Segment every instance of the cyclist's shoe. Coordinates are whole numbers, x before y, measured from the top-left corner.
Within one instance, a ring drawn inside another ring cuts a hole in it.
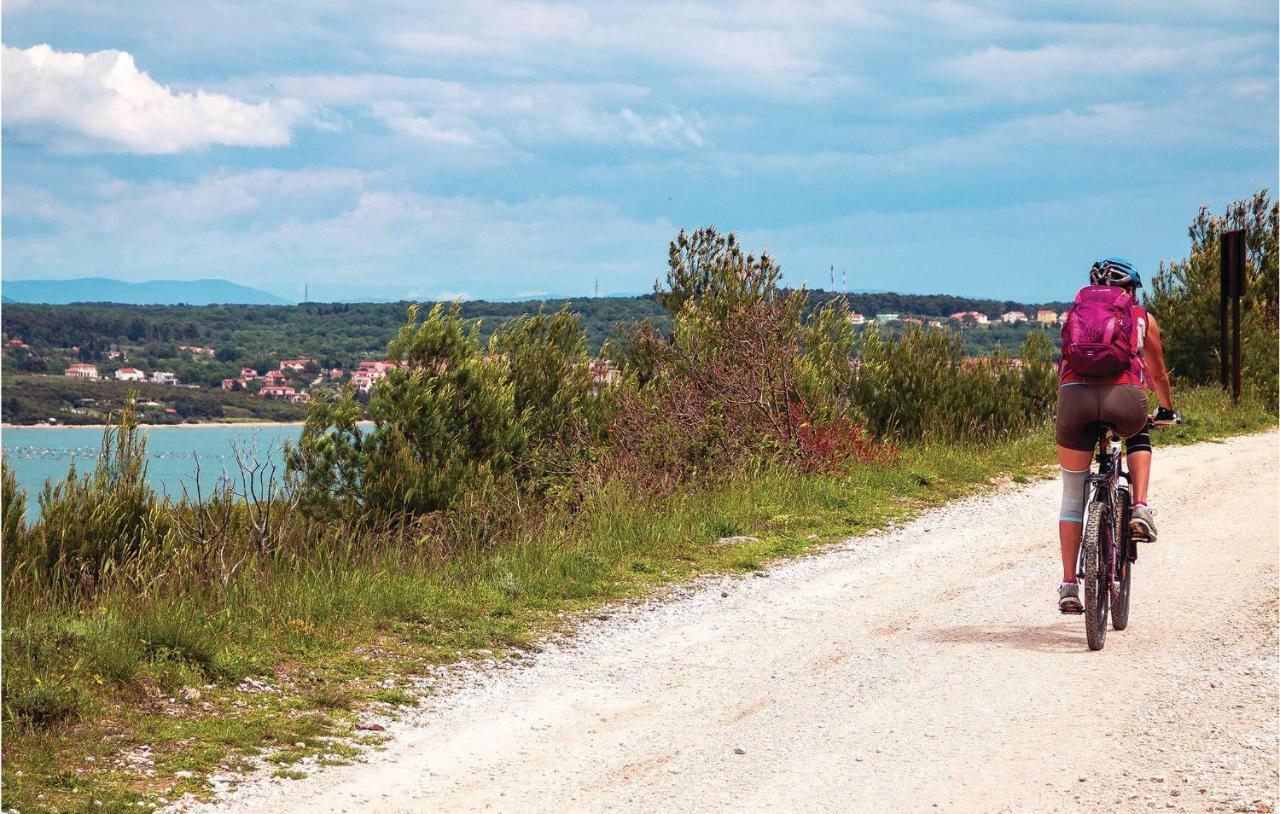
[[[1159,407],[1154,414],[1149,417],[1152,424],[1158,427],[1165,427],[1180,424],[1182,420],[1181,416],[1177,412],[1172,409],[1168,409],[1163,407]]]
[[[1066,614],[1078,614],[1083,613],[1083,606],[1079,598],[1078,587],[1078,583],[1061,583],[1059,590],[1059,601],[1058,606],[1061,613]]]
[[[1132,509],[1130,528],[1131,534],[1135,540],[1146,542],[1155,542],[1157,538],[1157,530],[1153,518],[1153,510],[1144,505],[1135,505]]]

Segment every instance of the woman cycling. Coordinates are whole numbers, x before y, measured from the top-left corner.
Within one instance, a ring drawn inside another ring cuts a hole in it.
[[[1157,422],[1176,420],[1176,413],[1172,410],[1171,391],[1158,327],[1154,319],[1136,302],[1136,289],[1142,285],[1141,278],[1128,262],[1115,257],[1094,263],[1090,273],[1091,286],[1122,287],[1133,301],[1127,304],[1134,317],[1128,344],[1133,351],[1126,367],[1116,374],[1090,377],[1073,368],[1065,350],[1061,364],[1055,432],[1059,465],[1063,475],[1063,495],[1058,526],[1064,579],[1059,590],[1059,610],[1064,613],[1082,613],[1075,570],[1081,538],[1086,481],[1100,425],[1111,425],[1126,442],[1126,454],[1131,483],[1133,506],[1131,528],[1135,538],[1155,542],[1156,529],[1147,501],[1151,459],[1151,449],[1146,398],[1143,386],[1149,382],[1155,390],[1160,408],[1155,417]]]

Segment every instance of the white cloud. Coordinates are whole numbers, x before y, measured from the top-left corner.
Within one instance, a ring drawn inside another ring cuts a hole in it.
[[[248,103],[230,96],[202,91],[176,92],[138,69],[129,53],[109,49],[88,54],[56,51],[47,44],[24,49],[3,47],[4,128],[50,143],[56,149],[64,151],[104,151],[152,154],[173,153],[216,145],[245,146],[280,146],[290,143],[291,129],[305,117],[304,105],[291,99]]]
[[[697,111],[654,110],[650,89],[632,84],[601,82],[463,82],[380,74],[340,76],[313,75],[277,77],[271,83],[283,92],[314,105],[365,108],[392,131],[447,152],[472,151],[470,157],[526,157],[529,150],[566,141],[654,149],[688,149],[702,147],[709,142],[706,122]]]
[[[631,143],[644,147],[698,147],[703,145],[704,141],[701,131],[700,118],[692,121],[677,113],[658,118],[646,118],[635,113],[630,108],[624,108],[619,114],[619,118],[628,130],[628,139]]]
[[[394,17],[380,24],[381,42],[402,58],[442,64],[468,64],[491,75],[615,75],[621,70],[655,71],[682,82],[748,88],[756,94],[825,95],[845,85],[829,57],[851,46],[851,36],[884,29],[888,16],[868,2],[838,3],[783,0],[767,4],[744,2],[708,3],[679,0],[643,0],[639,2],[501,2],[479,1],[442,7],[442,14],[416,7],[413,16]]]
[[[441,109],[429,114],[420,113],[412,106],[402,101],[377,101],[371,107],[372,114],[394,132],[410,137],[445,151],[482,151],[500,155],[511,153],[513,149],[505,137],[497,129],[480,125],[467,116],[455,110]]]

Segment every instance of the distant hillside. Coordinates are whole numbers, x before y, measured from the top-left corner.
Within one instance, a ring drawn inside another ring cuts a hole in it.
[[[4,302],[58,304],[81,303],[114,303],[134,305],[168,305],[183,304],[200,306],[218,304],[286,305],[287,300],[260,290],[219,279],[204,279],[188,281],[162,280],[132,283],[109,278],[91,277],[56,280],[5,280],[0,291]]]
[[[3,338],[22,344],[4,349],[5,372],[60,374],[70,361],[95,363],[106,373],[126,364],[146,369],[174,371],[182,382],[215,387],[245,366],[261,369],[275,368],[281,358],[314,358],[325,368],[347,368],[363,359],[379,358],[405,319],[408,303],[309,303],[294,305],[241,305],[181,306],[96,303],[63,305],[11,303],[4,306]],[[481,341],[487,341],[493,330],[510,319],[542,309],[554,311],[567,304],[580,315],[590,352],[595,353],[622,322],[650,319],[663,332],[671,329],[670,317],[651,295],[512,302],[467,301],[461,304],[462,317],[479,321]],[[1013,308],[1033,313],[1037,304],[974,299],[944,295],[905,295],[883,292],[846,295],[853,310],[872,316],[886,312],[942,319],[952,312],[975,310],[993,317]],[[1021,345],[1032,325],[1008,326],[996,320],[991,326],[963,332],[966,351],[979,356],[1000,345],[1009,350]],[[811,308],[841,294],[819,291],[810,293]],[[213,348],[202,356],[179,346]],[[124,352],[124,358],[107,354],[114,350]],[[1061,311],[1065,303],[1053,303],[1054,310]]]

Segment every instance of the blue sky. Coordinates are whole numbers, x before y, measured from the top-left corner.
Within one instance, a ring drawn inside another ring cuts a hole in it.
[[[1186,254],[1186,227],[1202,203],[1215,208],[1277,182],[1277,7],[1275,2],[899,2],[881,3],[519,2],[108,2],[6,0],[3,15],[3,274],[11,280],[104,275],[129,280],[222,277],[300,300],[305,283],[314,298],[588,295],[647,291],[665,270],[666,244],[680,226],[716,225],[777,256],[789,283],[825,287],[832,264],[853,288],[1038,300],[1069,297],[1096,256],[1123,254],[1149,272],[1162,259]]]

